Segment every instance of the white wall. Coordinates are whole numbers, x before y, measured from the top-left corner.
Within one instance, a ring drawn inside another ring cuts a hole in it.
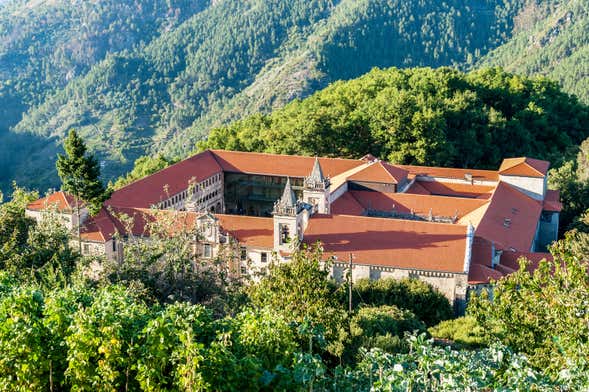
[[[430,284],[441,292],[452,303],[465,300],[467,287],[467,274],[417,270],[354,264],[353,269],[352,278],[354,282],[364,278],[368,278],[372,280],[391,278],[395,279],[410,278],[421,280]],[[345,278],[348,265],[345,263],[336,262],[332,268],[332,277],[338,282],[342,282]]]
[[[544,200],[545,196],[546,188],[546,177],[540,178],[530,177],[514,176],[500,175],[500,180],[513,186],[517,189],[529,196],[537,200]]]

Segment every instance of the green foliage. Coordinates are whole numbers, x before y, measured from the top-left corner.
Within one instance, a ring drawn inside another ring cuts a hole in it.
[[[44,339],[47,334],[46,328],[43,324],[43,296],[39,291],[28,289],[22,289],[2,298],[0,304],[0,390],[15,390],[19,391],[40,390],[46,385],[49,367],[46,350],[44,346]]]
[[[67,361],[68,365],[65,375],[68,381],[72,385],[72,389],[85,390],[109,391],[123,389],[127,387],[133,388],[135,377],[133,348],[137,334],[145,325],[149,312],[147,307],[134,299],[132,295],[123,287],[113,286],[98,292],[92,303],[88,308],[79,308],[73,316],[66,340],[68,351]]]
[[[427,330],[435,338],[449,341],[454,347],[463,348],[478,348],[487,346],[490,342],[489,338],[489,334],[477,321],[473,316],[465,316],[443,321]]]
[[[589,108],[563,92],[556,84],[545,79],[520,77],[495,68],[476,71],[467,74],[446,68],[435,69],[421,68],[402,70],[392,68],[385,70],[375,69],[360,78],[345,82],[338,82],[302,101],[295,101],[269,115],[236,122],[226,127],[212,130],[208,140],[200,144],[200,148],[219,148],[262,151],[293,154],[335,156],[357,158],[369,153],[395,163],[466,167],[496,168],[505,156],[531,156],[551,160],[557,166],[562,160],[564,152],[572,151],[588,134],[584,125],[589,119]]]
[[[321,325],[325,330],[325,337],[328,344],[326,348],[332,355],[341,356],[343,352],[342,342],[346,336],[345,326],[346,314],[338,305],[333,286],[328,279],[328,265],[323,263],[321,250],[317,247],[293,253],[292,260],[288,263],[271,265],[267,276],[262,277],[259,282],[251,285],[248,289],[249,297],[253,305],[271,309],[285,318],[304,326],[310,322],[309,329]],[[299,330],[300,335],[309,336],[305,331]],[[308,338],[302,338],[304,342]]]
[[[574,364],[587,372],[587,341],[589,337],[589,277],[587,273],[589,248],[589,234],[571,232],[562,240],[554,244],[551,250],[555,261],[542,261],[533,273],[528,272],[525,261],[521,265],[520,270],[498,281],[493,290],[493,296],[490,300],[484,294],[471,300],[469,312],[485,330],[490,332],[515,350],[527,354],[534,365],[550,372],[554,377],[564,366]]]
[[[257,310],[247,309],[240,313],[235,318],[237,332],[235,342],[243,353],[244,356],[247,355],[260,362],[262,369],[272,369],[279,365],[284,367],[288,366],[292,363],[294,354],[298,348],[296,340],[295,332],[289,324],[289,319],[269,308],[264,308]]]
[[[103,281],[131,286],[142,293],[143,299],[149,302],[166,303],[173,303],[178,301],[205,304],[218,315],[226,314],[241,302],[243,296],[240,292],[241,279],[230,276],[227,272],[226,263],[232,256],[230,247],[221,247],[221,251],[212,259],[202,259],[195,254],[193,239],[201,235],[194,223],[184,212],[156,210],[152,210],[149,214],[133,217],[118,213],[118,219],[124,224],[126,232],[131,232],[135,219],[143,219],[145,233],[149,233],[149,241],[133,236],[117,237],[117,241],[122,245],[124,252],[123,261],[101,261],[104,267],[101,277]]]
[[[139,335],[139,343],[135,352],[138,357],[137,362],[137,380],[141,389],[145,391],[158,391],[173,390],[192,381],[195,388],[202,387],[202,376],[191,374],[203,365],[204,344],[210,342],[214,336],[211,313],[202,306],[177,303],[168,306],[150,319]]]
[[[533,368],[525,356],[515,353],[501,345],[496,345],[477,351],[456,351],[435,346],[422,335],[414,336],[408,339],[411,348],[408,354],[391,355],[376,349],[364,352],[365,360],[358,366],[372,390],[381,391],[445,391],[468,390],[478,391],[501,390],[552,391],[558,385]]]
[[[425,326],[411,311],[399,309],[397,306],[382,305],[375,307],[361,307],[352,317],[350,321],[350,335],[351,341],[347,346],[347,356],[349,362],[353,364],[359,353],[360,348],[370,349],[377,348],[389,353],[393,353],[404,352],[408,349],[403,338],[406,332],[412,333],[416,331],[420,332],[425,330]]]
[[[413,312],[418,319],[423,321],[426,326],[431,326],[436,324],[453,316],[453,311],[451,306],[446,297],[430,285],[424,282],[414,279],[382,279],[376,280],[362,279],[353,284],[353,294],[352,299],[354,308],[363,305],[373,306],[390,305]],[[344,293],[347,290],[340,290],[340,303],[346,303],[347,298]]]
[[[62,182],[62,189],[72,195],[74,195],[88,204],[88,209],[94,214],[98,212],[102,206],[102,202],[106,199],[105,189],[100,179],[100,169],[94,156],[87,154],[87,149],[85,143],[78,135],[75,130],[71,130],[64,142],[65,155],[59,155],[56,164],[57,170]],[[79,204],[77,204],[78,212],[79,215]]]
[[[576,160],[571,160],[564,163],[560,168],[551,170],[549,174],[549,185],[551,189],[557,189],[560,193],[560,200],[563,205],[563,209],[560,214],[559,229],[561,234],[574,228],[587,232],[589,228],[589,221],[586,216],[589,209],[589,163],[587,159],[589,148],[589,139],[586,139],[579,148]]]
[[[38,199],[39,196],[37,192],[28,192],[13,183],[13,191],[11,200],[5,203],[0,203],[0,268],[6,268],[7,260],[12,259],[25,250],[29,231],[34,222],[33,220],[25,216],[26,205],[31,202]]]

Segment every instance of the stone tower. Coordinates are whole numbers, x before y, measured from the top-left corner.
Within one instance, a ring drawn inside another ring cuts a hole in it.
[[[302,238],[303,224],[303,206],[297,200],[289,179],[288,178],[282,196],[274,205],[273,213],[274,227],[274,251],[291,252],[294,248]]]
[[[323,175],[320,163],[318,158],[316,158],[314,164],[311,174],[304,179],[303,202],[313,206],[313,212],[321,214],[330,214],[330,204],[329,200],[330,190],[330,180]]]

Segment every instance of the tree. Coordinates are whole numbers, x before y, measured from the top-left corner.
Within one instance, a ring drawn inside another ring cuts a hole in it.
[[[98,212],[105,198],[105,189],[100,179],[100,169],[97,161],[93,155],[87,153],[87,148],[83,140],[80,138],[75,130],[71,130],[64,142],[65,155],[59,154],[56,164],[57,170],[62,182],[62,189],[67,192],[88,203],[89,210],[93,213]],[[79,205],[78,201],[76,206],[79,215]]]
[[[350,320],[350,328],[351,342],[347,346],[346,354],[349,363],[355,363],[358,358],[359,349],[362,347],[368,350],[374,348],[378,348],[390,353],[405,352],[407,347],[403,338],[406,332],[412,333],[416,331],[423,332],[425,329],[425,324],[416,317],[411,311],[400,309],[396,306],[384,305],[372,307],[360,307]]]
[[[467,312],[475,318],[484,329],[515,350],[527,354],[534,365],[548,371],[555,377],[563,367],[572,365],[584,367],[585,374],[589,369],[587,358],[589,334],[589,249],[589,234],[574,231],[567,234],[564,240],[559,241],[550,248],[554,259],[541,261],[538,267],[532,273],[527,267],[529,263],[525,259],[520,260],[520,269],[497,282],[494,286],[492,300],[484,293],[471,299]]]
[[[288,263],[270,265],[269,274],[248,288],[249,297],[254,305],[260,307],[267,307],[300,325],[312,324],[308,327],[312,329],[318,326],[325,328],[325,337],[327,341],[327,350],[332,354],[339,357],[343,352],[343,342],[347,334],[346,327],[346,313],[336,300],[334,284],[328,279],[329,271],[329,264],[323,262],[322,253],[318,246],[310,249],[304,249],[293,253],[292,258]],[[300,335],[309,335],[300,330]],[[303,341],[308,338],[304,336]]]
[[[393,305],[401,309],[406,309],[412,312],[428,326],[434,325],[453,316],[453,310],[447,298],[440,292],[428,283],[415,279],[380,279],[376,280],[362,279],[354,284],[353,297],[353,307],[367,306]],[[347,300],[340,296],[340,302],[343,303]]]
[[[0,268],[6,268],[8,262],[25,250],[29,231],[34,224],[34,220],[25,216],[26,205],[34,200],[38,199],[38,192],[29,192],[13,184],[14,189],[11,200],[0,205]]]

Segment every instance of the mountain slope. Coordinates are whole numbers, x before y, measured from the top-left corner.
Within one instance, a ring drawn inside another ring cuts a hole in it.
[[[560,83],[567,92],[577,95],[584,103],[589,103],[589,3],[585,0],[573,0],[563,1],[552,0],[543,2],[530,2],[522,11],[516,19],[514,37],[505,44],[492,51],[481,59],[476,66],[499,65],[511,71],[531,75],[543,75]]]
[[[75,126],[102,160],[105,178],[117,176],[129,168],[139,155],[163,150],[169,154],[183,154],[192,149],[212,125],[219,125],[248,114],[281,106],[295,98],[304,97],[334,81],[358,76],[375,66],[433,66],[470,64],[480,55],[506,41],[512,28],[512,20],[524,0],[479,0],[465,4],[461,1],[434,2],[390,0],[271,0],[218,0],[183,22],[158,34],[146,45],[130,50],[108,53],[86,73],[72,79],[62,88],[50,94],[26,112],[12,131],[38,140],[40,145],[29,152],[43,159],[33,166],[21,161],[15,162],[14,176],[19,182],[30,183],[29,174],[34,168],[42,173],[40,183],[56,185],[56,178],[52,167],[54,154],[67,130]]]

